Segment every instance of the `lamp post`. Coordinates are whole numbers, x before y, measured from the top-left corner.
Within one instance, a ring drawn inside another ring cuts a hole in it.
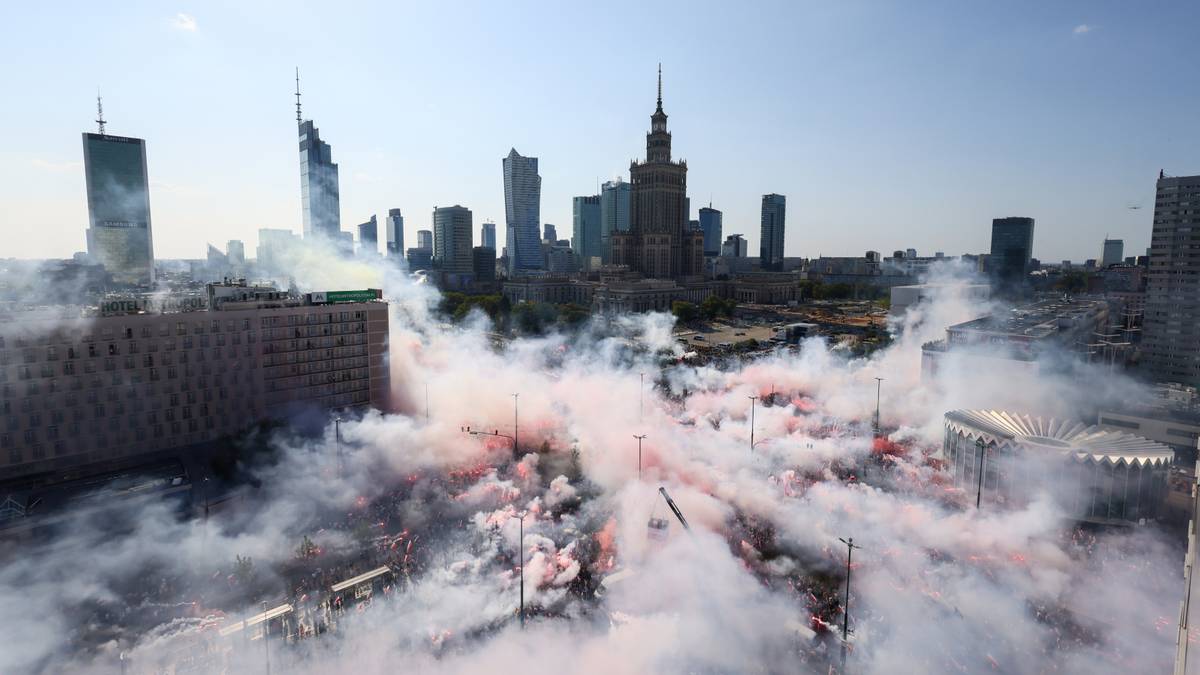
[[[264,618],[263,625],[264,653],[266,675],[270,675],[269,642],[269,618]],[[268,604],[266,600],[262,601],[264,614],[268,609]]]
[[[644,373],[639,373],[639,421],[641,421],[643,417],[644,389]]]
[[[524,585],[523,565],[524,561],[523,528],[523,521],[527,512],[523,511],[518,515],[519,525],[519,541],[518,545],[519,565],[519,574],[520,578],[519,589],[520,594],[519,607],[519,618],[521,629],[525,627]]]
[[[514,426],[513,445],[514,459],[518,453],[518,438],[519,434],[518,417],[518,405],[519,393],[513,393],[512,396],[514,399]]]
[[[752,452],[755,444],[754,440],[755,424],[755,403],[758,398],[757,396],[747,396],[751,401],[750,448]]]
[[[851,575],[851,569],[852,551],[856,548],[862,548],[853,543],[853,536],[847,539],[843,539],[839,537],[839,541],[847,545],[848,549],[847,553],[846,576],[847,574],[844,606],[843,627],[842,635],[843,639],[843,649],[844,651],[848,635],[849,602],[849,598]]]
[[[340,438],[340,424],[343,419],[339,416],[335,418],[335,431],[336,453],[336,463],[338,478],[342,477],[342,454]]]
[[[460,428],[463,433],[467,433],[473,435],[483,435],[507,438],[508,439],[513,442],[513,454],[516,455],[515,437],[500,433],[496,430],[490,431],[485,431],[475,430],[468,426]]]
[[[979,509],[981,505],[981,500],[984,470],[984,462],[986,451],[986,446],[982,437],[976,441],[977,450],[979,455],[978,476],[977,499],[976,508]]]
[[[879,377],[875,377],[877,384],[877,398],[876,409],[874,419],[874,431],[877,436],[880,432],[880,403],[881,383],[884,378]]]
[[[647,437],[645,433],[640,435],[634,435],[633,437],[638,440],[638,477],[640,482],[642,475],[642,441]]]

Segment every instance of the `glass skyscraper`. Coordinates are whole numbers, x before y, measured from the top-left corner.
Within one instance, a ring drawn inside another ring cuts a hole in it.
[[[703,231],[704,241],[703,249],[705,256],[717,256],[721,255],[722,237],[722,221],[723,215],[721,211],[711,208],[711,203],[709,207],[702,207],[699,211],[699,227]]]
[[[378,232],[377,217],[373,214],[369,220],[358,225],[359,239],[359,254],[378,254]]]
[[[87,243],[89,254],[106,268],[116,283],[148,286],[154,282],[154,264],[145,143],[142,139],[84,132],[83,137],[84,160],[89,220]]]
[[[771,193],[762,196],[760,232],[760,267],[764,270],[782,270],[784,253],[786,202],[786,196]]]
[[[433,242],[433,263],[436,268],[448,273],[472,273],[474,269],[472,239],[472,211],[459,205],[448,207],[435,207],[433,214],[434,231]]]
[[[1023,282],[1031,258],[1035,222],[1033,218],[1021,217],[1008,217],[993,219],[989,265],[993,272],[1004,282],[1010,284]]]
[[[393,208],[388,210],[388,215],[385,221],[387,257],[401,259],[404,255],[404,220],[400,209]]]
[[[492,222],[486,222],[481,225],[481,246],[496,250],[496,224]]]
[[[573,198],[573,213],[572,246],[577,257],[583,269],[589,269],[592,258],[602,258],[601,219],[600,194],[591,196],[578,196]]]
[[[502,161],[504,185],[506,220],[506,241],[510,276],[519,276],[522,271],[543,269],[544,265],[540,233],[540,196],[541,178],[538,174],[538,161],[536,157],[522,157],[514,148]]]
[[[298,123],[302,199],[303,231],[305,238],[320,237],[336,240],[340,231],[340,209],[338,165],[332,161],[331,147],[320,139],[319,131],[311,119]]]
[[[611,235],[615,232],[628,232],[631,226],[630,217],[631,191],[631,185],[623,180],[619,179],[604,183],[602,187],[600,207],[601,229],[601,256],[604,263],[609,263],[611,259]]]

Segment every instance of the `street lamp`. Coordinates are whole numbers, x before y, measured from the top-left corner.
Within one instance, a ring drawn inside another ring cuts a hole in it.
[[[512,396],[514,399],[514,424],[513,447],[514,459],[518,453],[518,437],[519,433],[518,418],[518,405],[519,393],[513,393]]]
[[[638,440],[638,475],[640,481],[642,477],[642,441],[647,437],[645,433],[640,435],[634,435],[633,437]]]
[[[518,545],[520,582],[519,587],[520,596],[519,607],[519,615],[520,625],[522,629],[525,627],[524,585],[524,576],[523,572],[524,556],[524,550],[523,521],[527,511],[523,511],[516,516],[519,521],[519,541]]]
[[[429,393],[429,386],[427,382],[425,384],[425,420],[427,425],[429,424],[430,416]]]
[[[269,618],[264,618],[263,625],[264,653],[266,675],[270,675],[269,642]],[[268,609],[268,601],[262,601],[264,614]]]
[[[516,455],[515,437],[498,432],[498,430],[487,431],[475,430],[468,426],[460,428],[463,433],[467,433],[473,435],[482,435],[500,437],[508,439],[513,442],[513,454]]]
[[[338,478],[342,477],[342,454],[340,436],[340,424],[343,419],[339,416],[335,418],[336,461]]]
[[[846,585],[844,606],[843,627],[842,635],[843,639],[843,650],[844,650],[848,635],[849,602],[849,598],[851,574],[851,567],[852,551],[856,548],[862,548],[853,543],[853,537],[845,539],[839,537],[839,541],[847,545],[848,549],[847,555],[846,572]]]
[[[979,457],[978,474],[977,501],[976,506],[978,511],[981,505],[981,500],[984,470],[984,462],[986,451],[986,446],[982,436],[977,440],[976,444]]]
[[[753,451],[755,443],[754,439],[755,423],[755,403],[758,398],[757,396],[747,396],[751,401],[750,447],[751,451]]]
[[[641,421],[643,417],[644,386],[644,373],[639,373],[639,421]]]
[[[878,435],[880,431],[880,401],[881,383],[884,378],[879,377],[875,377],[877,384],[877,401],[874,419],[874,430],[876,435]]]

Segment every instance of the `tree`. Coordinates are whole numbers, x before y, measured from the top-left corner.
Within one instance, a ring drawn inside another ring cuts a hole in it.
[[[299,558],[309,558],[315,556],[317,553],[318,549],[314,542],[305,534],[299,546],[297,553]]]
[[[680,323],[689,323],[695,320],[699,316],[699,311],[696,305],[692,303],[684,301],[673,301],[671,307],[672,313]]]
[[[574,303],[567,303],[559,306],[559,316],[562,323],[570,327],[574,327],[586,322],[590,315],[589,309]]]
[[[233,574],[240,582],[245,583],[249,582],[253,575],[253,563],[252,558],[248,556],[244,558],[237,554],[235,558]]]

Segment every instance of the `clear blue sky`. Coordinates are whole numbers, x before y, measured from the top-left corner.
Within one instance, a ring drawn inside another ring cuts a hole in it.
[[[94,130],[96,86],[102,87],[109,132],[147,138],[156,256],[202,257],[205,243],[240,238],[253,248],[258,227],[300,228],[298,160],[292,91],[294,66],[301,67],[305,117],[314,118],[340,166],[343,229],[397,206],[405,212],[408,246],[429,223],[432,206],[459,203],[473,209],[476,226],[488,217],[503,225],[501,158],[512,147],[541,159],[543,219],[569,234],[572,196],[595,193],[597,181],[627,173],[629,159],[642,156],[654,100],[656,63],[663,62],[665,101],[676,156],[687,159],[693,211],[710,200],[725,213],[725,232],[744,232],[757,251],[759,196],[772,191],[788,196],[786,253],[793,256],[842,255],[909,247],[952,254],[987,250],[991,217],[1025,214],[1037,218],[1034,255],[1047,261],[1099,257],[1103,235],[1125,238],[1129,255],[1148,246],[1156,172],[1200,173],[1200,90],[1197,85],[1199,2],[847,2],[822,3],[639,2],[567,3],[351,2],[321,3],[229,2],[5,3],[0,12],[4,144],[0,152],[0,256],[64,257],[85,247],[86,212],[80,132]]]

